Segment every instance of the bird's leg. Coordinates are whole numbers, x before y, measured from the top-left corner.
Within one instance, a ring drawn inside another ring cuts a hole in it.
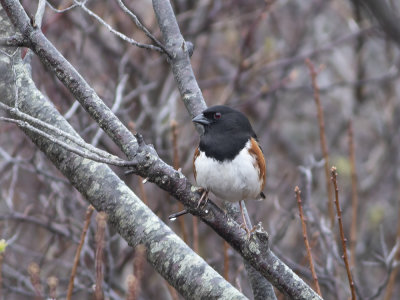
[[[207,189],[203,189],[203,192],[198,202],[197,208],[199,208],[204,199],[206,199],[204,205],[206,204],[208,199],[208,195],[209,191]]]
[[[246,232],[248,236],[248,237],[257,229],[257,225],[253,226],[253,228],[251,230],[248,228],[242,205],[242,201],[239,201],[239,204],[242,217],[243,221],[243,222],[240,227],[241,228],[243,228]]]
[[[245,230],[248,236],[250,236],[250,232],[251,233],[247,225],[243,209],[242,205],[242,201],[244,201],[242,200],[238,202],[240,203],[239,204],[242,217],[243,221],[243,223],[241,227]]]

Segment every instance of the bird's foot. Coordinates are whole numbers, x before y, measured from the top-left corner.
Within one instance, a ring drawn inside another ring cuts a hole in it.
[[[252,229],[250,229],[248,228],[246,223],[242,223],[240,226],[240,228],[245,230],[247,234],[248,238],[250,238],[251,234],[256,231],[257,227],[257,225],[253,226]]]
[[[203,188],[202,189],[203,191],[201,196],[198,202],[197,208],[199,208],[202,203],[204,200],[205,198],[205,201],[203,205],[204,207],[207,204],[209,191]]]

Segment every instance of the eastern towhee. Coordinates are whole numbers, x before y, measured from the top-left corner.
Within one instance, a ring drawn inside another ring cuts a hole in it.
[[[266,162],[256,136],[248,119],[244,114],[227,106],[211,106],[191,120],[203,126],[204,132],[201,136],[199,145],[194,154],[193,161],[194,176],[197,184],[205,190],[199,202],[199,206],[201,201],[208,196],[209,190],[218,197],[225,201],[235,202],[239,202],[245,229],[249,233],[242,206],[241,201],[247,199],[266,198],[262,191],[265,185],[266,177]]]

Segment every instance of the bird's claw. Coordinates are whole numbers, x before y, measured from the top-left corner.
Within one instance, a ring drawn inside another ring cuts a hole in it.
[[[250,229],[248,228],[246,223],[242,223],[240,226],[240,228],[245,230],[247,234],[248,238],[250,238],[251,234],[255,232],[256,231],[258,226],[256,225],[251,228],[253,229]]]

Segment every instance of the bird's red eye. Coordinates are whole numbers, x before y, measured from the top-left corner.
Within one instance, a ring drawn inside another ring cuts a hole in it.
[[[216,121],[217,120],[221,118],[221,113],[217,112],[215,113],[214,113],[213,117]]]

